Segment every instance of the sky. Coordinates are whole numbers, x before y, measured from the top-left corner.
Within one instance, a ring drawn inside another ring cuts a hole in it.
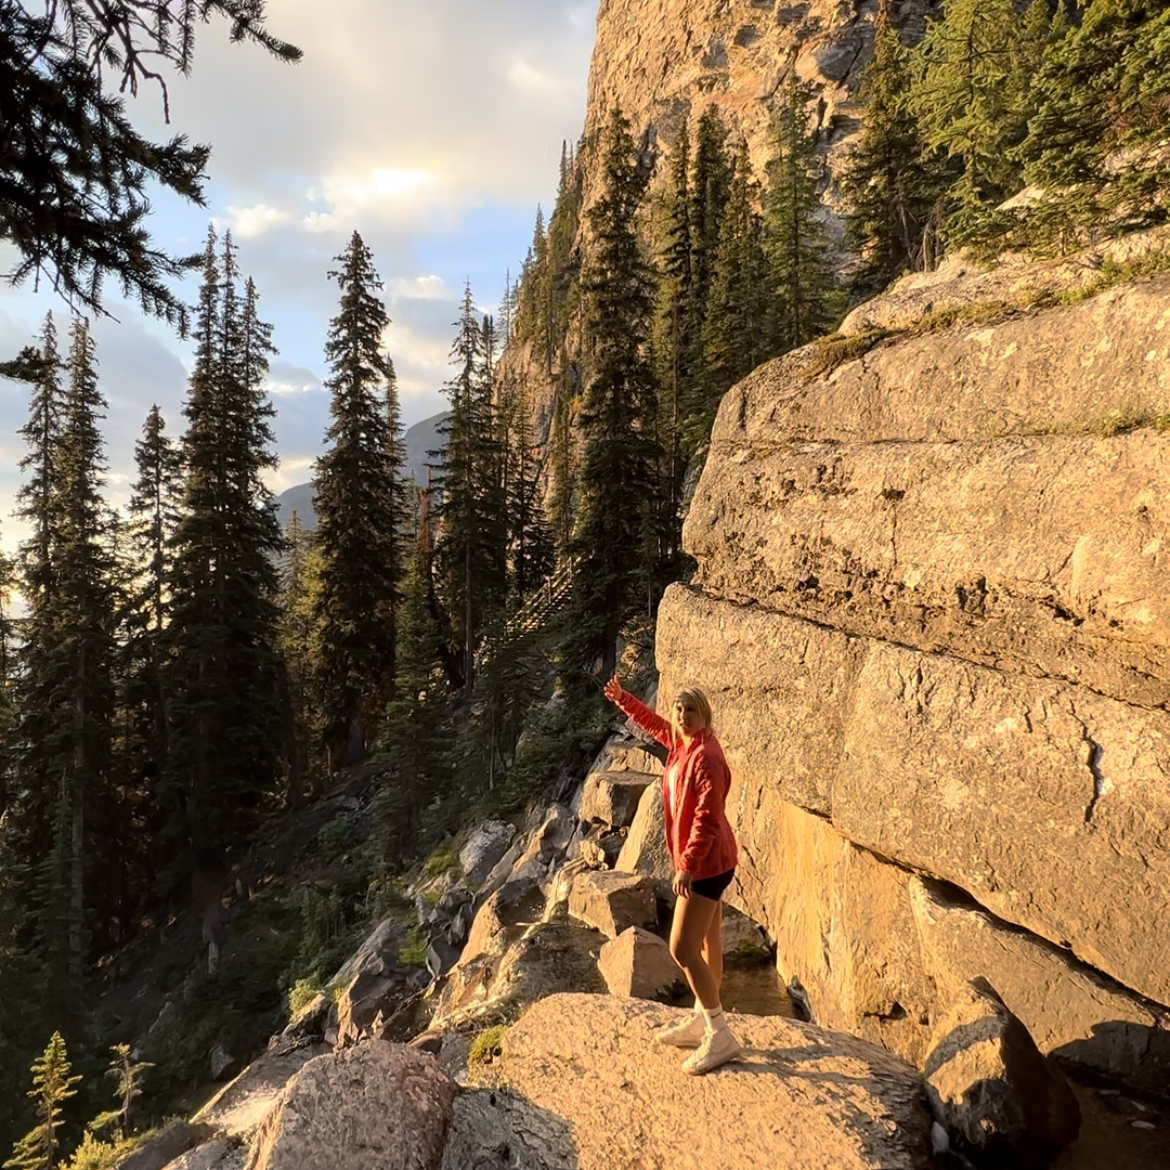
[[[537,205],[552,206],[562,141],[575,141],[582,130],[598,0],[267,0],[269,29],[305,50],[301,64],[285,65],[255,46],[229,44],[223,22],[200,28],[192,76],[170,82],[171,127],[165,125],[158,93],[147,89],[129,104],[136,125],[159,138],[178,131],[213,146],[204,209],[161,194],[155,201],[150,227],[157,243],[182,255],[201,249],[210,219],[233,232],[243,273],[254,277],[279,353],[272,361],[270,379],[281,465],[269,484],[276,492],[309,479],[329,417],[322,349],[338,291],[326,274],[356,228],[373,251],[392,321],[385,340],[397,369],[406,426],[445,409],[440,388],[449,375],[447,356],[465,280],[486,312],[498,304],[509,268],[514,278],[529,246]],[[91,321],[108,412],[105,426],[111,503],[124,504],[134,477],[133,446],[151,404],[158,403],[172,433],[178,433],[191,349],[170,328],[112,297],[105,304],[113,318]],[[0,378],[0,545],[11,551],[25,533],[12,511],[23,449],[17,431],[25,417],[28,387]],[[67,331],[67,308],[50,293],[0,284],[0,361],[34,341],[47,311],[55,313],[60,334]],[[183,290],[193,303],[198,283],[192,275]],[[0,274],[12,262],[0,243]]]

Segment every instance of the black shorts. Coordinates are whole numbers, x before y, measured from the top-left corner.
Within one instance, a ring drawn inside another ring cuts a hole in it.
[[[692,881],[691,888],[692,892],[701,896],[718,902],[735,877],[735,870],[733,869],[722,874],[712,877]]]

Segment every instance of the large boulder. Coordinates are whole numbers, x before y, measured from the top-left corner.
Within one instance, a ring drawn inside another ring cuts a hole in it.
[[[469,1091],[460,1094],[455,1101],[453,1122],[442,1164],[442,1170],[579,1170],[574,1139],[569,1123],[553,1111],[540,1108],[504,1088],[493,1090]]]
[[[653,1043],[653,1031],[681,1016],[680,1010],[612,996],[559,995],[538,1002],[502,1038],[502,1054],[489,1068],[516,1096],[567,1124],[576,1138],[576,1170],[611,1170],[615,1167],[711,1166],[724,1170],[757,1170],[761,1166],[790,1167],[794,1170],[926,1170],[928,1118],[921,1106],[918,1071],[889,1052],[854,1038],[775,1017],[732,1016],[730,1023],[746,1049],[741,1059],[703,1078],[689,1078],[679,1070],[682,1053]]]
[[[1046,1167],[1053,1157],[1076,1138],[1080,1127],[1080,1112],[1076,1097],[1063,1074],[1042,1056],[1025,1028],[987,985],[970,984],[940,1022],[932,1048],[926,1060],[924,1080],[927,1097],[935,1117],[961,1145],[990,1158],[1006,1158],[1023,1167]]]
[[[663,774],[663,760],[659,754],[666,751],[661,745],[632,742],[621,734],[609,740],[591,766],[590,773],[629,773],[659,777]]]
[[[735,898],[777,938],[778,959],[809,991],[819,1018],[858,1018],[909,1055],[946,1004],[942,985],[982,975],[993,951],[1003,998],[1047,1046],[1137,1081],[1162,1062],[1164,1009],[1170,1007],[1170,942],[1161,926],[1170,911],[1170,582],[1165,551],[1170,522],[1170,448],[1153,420],[1170,412],[1170,277],[1158,276],[1070,305],[1038,307],[1055,276],[1050,266],[1022,264],[991,278],[955,272],[918,279],[909,301],[884,298],[865,319],[902,334],[851,338],[805,348],[757,370],[724,398],[683,538],[699,567],[688,587],[672,586],[659,609],[657,651],[664,692],[693,677],[708,686],[734,778],[730,810],[743,850]],[[911,873],[945,882],[955,913],[919,916],[910,895]],[[1029,949],[1055,983],[1026,992]],[[861,970],[876,995],[851,1000]]]
[[[241,1069],[241,1063],[221,1039],[213,1044],[209,1058],[209,1070],[212,1081],[219,1082],[227,1081],[235,1077]]]
[[[212,1137],[213,1131],[209,1125],[178,1122],[167,1127],[164,1131],[118,1163],[118,1170],[161,1170]]]
[[[643,793],[655,780],[655,775],[625,771],[621,772],[593,772],[586,779],[579,815],[582,822],[602,825],[613,829],[626,828],[633,820]]]
[[[637,926],[632,926],[602,947],[598,961],[599,969],[610,992],[615,995],[653,1000],[668,998],[686,987],[685,976],[671,955],[668,944],[657,936]]]
[[[929,1042],[931,1014],[937,1010],[936,992],[923,966],[921,948],[908,890],[911,875],[847,841],[829,822],[764,792],[757,806],[754,794],[740,793],[737,815],[742,860],[728,897],[752,920],[763,925],[775,943],[777,969],[786,985],[799,985],[815,1022],[823,1027],[847,1031],[897,1051],[914,1064],[920,1064]]]
[[[247,1150],[235,1144],[232,1139],[218,1138],[192,1149],[166,1165],[165,1170],[246,1170]],[[117,1165],[116,1170],[125,1170],[127,1163]]]
[[[384,975],[397,970],[400,951],[407,939],[407,932],[401,924],[387,918],[374,927],[355,951],[329,980],[329,987],[343,987],[349,984],[360,974]]]
[[[432,1057],[403,1046],[376,1040],[340,1053],[314,1059],[288,1084],[254,1142],[248,1170],[439,1170],[452,1118],[455,1085]]]
[[[337,1001],[338,1024],[337,1047],[344,1047],[358,1043],[372,1035],[379,1018],[386,1019],[401,1005],[407,992],[406,980],[400,975],[379,975],[366,972],[358,975],[345,987]]]
[[[516,832],[515,827],[508,822],[498,821],[488,821],[477,828],[470,836],[460,852],[459,861],[467,883],[473,887],[478,887],[484,882],[508,849]]]
[[[193,1123],[207,1126],[214,1132],[234,1142],[249,1140],[268,1115],[290,1081],[312,1060],[329,1051],[323,1044],[311,1044],[290,1048],[279,1047],[264,1053],[249,1065],[243,1072],[211,1098],[192,1118]]]
[[[768,823],[781,803],[793,802],[828,818],[839,834],[872,851],[965,888],[989,911],[1060,946],[1132,989],[1160,1003],[1170,1003],[1170,940],[1158,925],[1170,910],[1170,853],[1162,844],[1170,813],[1170,713],[1105,697],[1073,683],[1035,678],[874,639],[853,637],[786,616],[752,610],[672,585],[660,609],[659,655],[666,667],[704,676],[712,689],[733,775],[732,816],[742,840],[772,835]],[[782,855],[758,840],[744,852],[744,869],[769,870]],[[719,627],[738,650],[729,656],[707,632]]]
[[[1170,1010],[1161,1009],[1071,958],[1068,952],[1018,930],[1007,929],[988,914],[950,899],[943,888],[919,878],[911,878],[908,890],[925,970],[939,998],[935,1015],[975,977],[985,977],[1012,1013],[1022,1022],[1042,1052],[1123,1080],[1138,1088],[1161,1094],[1170,1082]]]
[[[600,931],[611,939],[616,938],[630,926],[652,927],[657,922],[657,889],[652,879],[618,871],[587,871],[581,873],[574,879],[568,905],[570,915]]]
[[[436,1004],[431,1027],[449,1030],[479,1021],[514,1017],[521,1009],[548,996],[564,992],[604,993],[605,985],[596,962],[605,939],[600,933],[566,921],[541,922],[526,926],[516,938],[511,930],[499,937],[487,952],[463,959],[449,975]]]
[[[615,864],[617,870],[651,877],[668,885],[674,877],[674,870],[666,844],[661,778],[644,790],[621,852]]]

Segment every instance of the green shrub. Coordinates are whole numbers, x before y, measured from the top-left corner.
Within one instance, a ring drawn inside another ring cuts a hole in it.
[[[401,949],[399,955],[399,963],[409,966],[422,967],[426,965],[427,940],[423,935],[420,927],[417,924],[408,931],[408,939]]]
[[[288,1009],[290,1018],[296,1015],[322,992],[323,988],[318,980],[303,977],[297,980],[290,989],[288,993]]]
[[[475,1038],[471,1046],[468,1057],[468,1066],[488,1064],[501,1055],[503,1038],[508,1029],[508,1025],[501,1024],[490,1027],[480,1032]]]
[[[61,1170],[110,1170],[129,1155],[162,1133],[162,1129],[154,1129],[146,1132],[115,1141],[104,1141],[95,1137],[92,1132],[87,1131],[80,1146],[76,1149],[71,1159],[61,1165]]]

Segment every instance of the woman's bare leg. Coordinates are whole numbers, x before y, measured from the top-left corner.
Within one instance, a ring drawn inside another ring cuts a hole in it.
[[[704,937],[702,951],[704,960],[711,971],[715,981],[717,990],[721,989],[724,967],[722,939],[722,902],[716,902],[716,908]]]
[[[682,969],[698,1001],[705,1009],[719,1008],[719,982],[704,956],[713,919],[720,911],[719,901],[703,897],[692,892],[689,897],[678,897],[675,904],[670,943],[671,954]]]

